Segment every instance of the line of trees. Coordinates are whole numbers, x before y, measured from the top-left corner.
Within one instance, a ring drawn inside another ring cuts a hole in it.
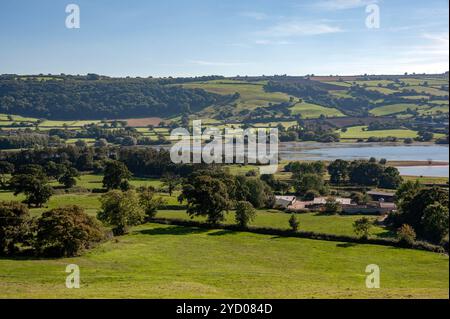
[[[129,171],[136,176],[142,176],[161,177],[169,173],[182,176],[187,176],[197,167],[206,166],[201,164],[196,166],[187,164],[175,164],[170,160],[170,151],[162,149],[158,150],[151,148],[128,147],[126,148],[106,145],[88,146],[81,142],[74,145],[65,145],[57,147],[48,147],[36,149],[27,149],[19,151],[9,152],[0,152],[0,161],[7,162],[18,168],[19,167],[30,164],[39,165],[44,167],[50,162],[61,164],[72,167],[81,172],[89,172],[104,173],[106,163],[112,160],[117,160],[125,164]]]
[[[339,159],[334,161],[329,164],[328,169],[331,183],[338,185],[348,183],[357,185],[377,187],[389,189],[397,189],[403,181],[397,168],[385,165],[387,161],[383,160],[378,161],[373,158],[368,161],[362,160],[351,161],[351,162]]]

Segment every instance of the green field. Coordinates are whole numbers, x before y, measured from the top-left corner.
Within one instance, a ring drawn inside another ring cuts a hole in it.
[[[330,108],[310,103],[302,102],[304,103],[298,103],[294,106],[290,108],[292,115],[300,114],[303,118],[307,119],[318,118],[322,115],[329,117],[341,117],[346,116],[341,112],[334,108]]]
[[[0,288],[3,298],[443,298],[447,299],[449,294],[449,262],[447,256],[427,252],[372,245],[359,245],[294,238],[285,238],[247,233],[148,224],[135,228],[132,234],[108,242],[87,253],[83,257],[52,260],[0,259]],[[80,267],[81,289],[65,289],[65,269],[68,264],[76,264]],[[377,264],[381,270],[381,289],[369,289],[365,288],[366,268],[370,264]]]
[[[386,95],[395,94],[393,93],[399,92],[398,91],[383,87],[369,87],[368,90],[371,91],[375,91]]]
[[[289,95],[282,93],[273,93],[265,92],[263,88],[264,83],[260,82],[256,83],[251,83],[239,81],[226,80],[215,80],[217,81],[201,82],[183,84],[183,87],[188,88],[200,88],[210,92],[225,95],[231,95],[237,92],[241,93],[238,102],[238,109],[254,109],[258,107],[268,107],[270,102],[275,104],[283,102],[288,102],[290,97]]]
[[[443,105],[449,106],[449,100],[434,100],[429,102],[430,104]]]
[[[409,181],[419,181],[420,183],[427,184],[446,184],[449,182],[449,178],[447,177],[430,177],[422,176],[424,177],[412,176],[402,176],[404,180]]]
[[[376,116],[384,116],[389,115],[406,112],[408,109],[415,110],[421,110],[430,108],[431,107],[426,105],[410,104],[394,104],[390,105],[387,105],[375,108],[370,111],[370,113]]]
[[[102,180],[103,182],[103,176],[99,175],[94,175],[88,174],[86,175],[81,175],[77,180],[77,186],[90,190],[97,189],[102,189],[103,185]],[[162,183],[161,181],[154,179],[133,178],[130,180],[130,184],[136,187],[145,186],[152,186],[156,188],[160,187]],[[59,185],[56,181],[51,186],[57,186]]]
[[[428,85],[432,86],[437,85],[448,85],[448,80],[443,79],[429,78],[413,79],[415,78],[401,78],[400,81],[412,86],[416,86],[420,85],[421,86],[426,82],[428,82]]]
[[[368,131],[366,126],[356,126],[352,127],[348,127],[346,132],[338,131],[340,134],[342,139],[366,139],[370,137],[381,137],[379,138],[388,137],[396,137],[401,139],[408,138],[413,138],[417,137],[417,132],[410,130],[405,129],[387,130]]]
[[[276,122],[258,123],[252,124],[252,127],[257,128],[264,128],[271,127],[275,128],[279,125],[281,124],[285,129],[287,129],[298,124],[296,121],[283,121],[281,122]]]
[[[300,223],[299,230],[330,234],[354,236],[353,225],[352,227],[354,221],[361,218],[361,216],[322,215],[315,213],[296,214]],[[289,222],[290,214],[274,210],[259,210],[255,219],[250,225],[252,226],[267,227],[283,229],[289,229]],[[158,212],[157,217],[173,219],[181,219],[190,220],[190,218],[185,211],[169,211],[166,210]],[[379,236],[384,237],[389,235],[387,230],[385,228],[374,225],[370,233],[375,237]],[[234,212],[230,212],[227,216],[225,224],[235,224],[234,216]],[[206,219],[202,217],[197,217],[193,220],[205,221]],[[369,217],[371,220],[375,221],[377,217]]]
[[[98,120],[84,121],[54,121],[46,120],[39,125],[39,127],[46,128],[44,127],[50,128],[54,128],[67,126],[70,127],[82,127],[86,125],[93,124],[98,124],[102,121]]]
[[[419,94],[425,93],[426,94],[430,94],[436,96],[447,96],[450,94],[446,91],[440,90],[436,88],[431,87],[419,86],[409,86],[411,87],[407,87],[407,89],[412,90]]]
[[[439,105],[441,106],[436,106],[429,109],[423,110],[422,110],[418,113],[425,115],[431,115],[441,113],[449,113],[449,106],[447,105]]]

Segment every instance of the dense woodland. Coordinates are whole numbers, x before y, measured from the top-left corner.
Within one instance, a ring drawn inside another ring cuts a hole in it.
[[[0,113],[15,114],[41,118],[65,120],[78,119],[109,119],[156,116],[161,117],[200,111],[204,108],[213,104],[217,105],[230,102],[234,96],[224,96],[207,92],[201,89],[185,89],[177,85],[162,85],[159,80],[147,79],[113,79],[88,76],[84,78],[59,77],[46,80],[39,80],[35,78],[18,79],[6,77],[0,78]]]

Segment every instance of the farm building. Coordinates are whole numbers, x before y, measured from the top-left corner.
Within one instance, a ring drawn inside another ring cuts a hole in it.
[[[388,202],[384,202],[383,200],[371,202],[365,205],[358,205],[352,202],[351,198],[335,198],[334,200],[342,205],[342,212],[345,214],[368,214],[381,215],[389,213],[397,209],[395,203]],[[322,210],[327,202],[328,198],[322,197],[318,197],[311,201],[302,201],[296,200],[291,202],[290,200],[294,196],[286,196],[284,197],[278,196],[280,199],[279,205],[277,199],[277,206],[292,212],[304,212],[312,210]]]
[[[297,200],[296,196],[275,196],[276,201],[275,203],[275,207],[285,209],[294,204]]]
[[[354,214],[371,214],[382,215],[387,214],[397,209],[396,205],[393,203],[377,202],[373,202],[366,205],[343,205],[342,208],[342,212],[345,214],[353,215]]]
[[[373,190],[375,191],[370,191],[366,193],[375,201],[381,201],[393,203],[395,200],[395,193],[394,193],[379,191]]]
[[[314,205],[324,205],[327,203],[328,199],[329,198],[323,197],[318,197],[317,199],[316,197],[312,203]],[[351,199],[349,198],[334,198],[334,200],[342,205],[350,205],[351,203]]]
[[[308,211],[311,209],[319,209],[323,207],[327,202],[329,198],[323,197],[318,197],[313,200],[309,201],[296,201],[286,207],[289,211],[298,212],[304,211]],[[334,200],[342,205],[351,205],[352,203],[350,198],[334,198]]]

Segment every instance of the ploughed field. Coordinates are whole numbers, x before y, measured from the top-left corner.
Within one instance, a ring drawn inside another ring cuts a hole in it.
[[[81,257],[64,259],[0,259],[0,289],[3,298],[308,298],[448,298],[449,264],[447,256],[428,252],[372,245],[351,245],[342,243],[294,238],[283,238],[265,235],[154,224],[147,224],[133,229],[131,234],[103,244]],[[365,285],[366,274],[365,269],[368,264],[378,264],[381,270],[381,289],[367,289]],[[66,276],[65,269],[68,264],[76,264],[80,267],[81,289],[66,289],[65,284]]]

